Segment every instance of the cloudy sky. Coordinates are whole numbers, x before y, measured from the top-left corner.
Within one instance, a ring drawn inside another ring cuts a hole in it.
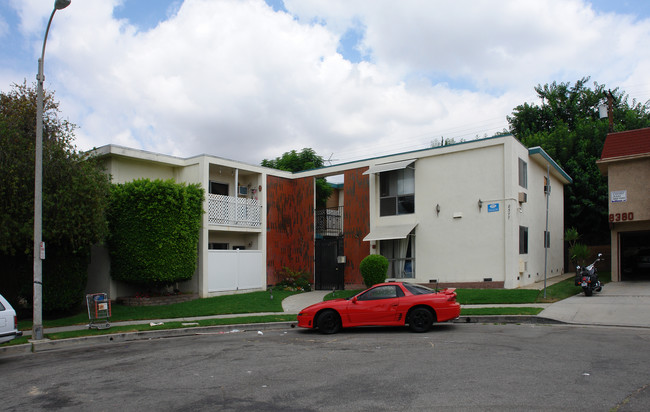
[[[73,0],[69,7],[56,13],[48,39],[45,60],[45,88],[56,93],[64,117],[78,125],[76,144],[81,151],[111,143],[183,157],[205,153],[255,164],[289,150],[310,147],[334,163],[424,148],[440,138],[467,139],[489,136],[507,127],[506,116],[522,102],[539,103],[532,88],[549,82],[573,82],[585,76],[612,89],[618,87],[640,102],[650,100],[650,2],[644,0],[163,0]],[[43,37],[54,0],[1,0],[0,5],[0,90],[8,91],[14,83],[34,83]]]

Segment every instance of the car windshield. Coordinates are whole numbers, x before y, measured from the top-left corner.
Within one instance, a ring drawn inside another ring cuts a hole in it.
[[[427,287],[420,285],[408,283],[404,282],[403,285],[408,291],[414,295],[428,294],[432,294],[437,292],[436,291]]]

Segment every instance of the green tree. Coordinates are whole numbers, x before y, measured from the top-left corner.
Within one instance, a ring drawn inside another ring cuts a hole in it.
[[[553,83],[535,87],[538,96],[542,101],[541,105],[525,103],[514,108],[512,115],[507,117],[510,131],[527,147],[541,146],[572,178],[574,183],[566,186],[564,192],[565,228],[575,227],[588,244],[605,243],[609,241],[607,190],[607,182],[598,169],[596,163],[600,157],[609,126],[608,119],[599,119],[598,106],[606,101],[606,87],[594,82],[593,89],[586,86],[590,78],[586,77],[579,80],[573,85],[569,83]],[[617,89],[610,91],[614,97],[613,107],[614,131],[622,131],[636,129],[650,126],[649,106],[629,99],[625,93]]]
[[[43,307],[45,311],[67,310],[82,302],[86,282],[90,245],[101,242],[108,230],[105,214],[108,203],[110,180],[95,159],[78,152],[73,145],[75,126],[66,120],[60,118],[58,104],[51,93],[45,93],[44,100],[43,167],[43,240],[47,247],[43,270]],[[36,127],[36,90],[24,84],[13,86],[11,92],[0,92],[0,261],[3,268],[0,277],[1,292],[15,303],[21,297],[31,302],[32,296],[33,264],[34,159]]]
[[[165,181],[159,180],[140,179],[128,183],[113,185],[111,191],[111,200],[108,219],[110,226],[109,248],[111,259],[111,276],[117,280],[149,287],[167,286],[177,282],[191,279],[196,269],[204,192],[198,184],[187,185],[169,180]]]
[[[309,148],[303,148],[301,152],[294,150],[285,153],[280,157],[270,160],[266,159],[262,160],[261,165],[267,167],[292,172],[297,172],[319,168],[324,166],[324,161],[322,157],[317,155],[313,149]],[[325,207],[327,201],[333,190],[324,178],[317,178],[315,183],[316,187],[316,203],[317,207]]]

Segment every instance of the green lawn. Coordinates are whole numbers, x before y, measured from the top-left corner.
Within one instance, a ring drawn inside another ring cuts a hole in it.
[[[574,279],[571,278],[546,287],[546,299],[543,290],[527,289],[456,289],[457,296],[457,300],[461,305],[484,304],[515,304],[538,303],[550,303],[565,299],[581,292],[581,288],[574,285]],[[359,290],[352,290],[336,291],[325,296],[324,300],[329,300],[337,298],[348,298],[362,291],[360,288]],[[610,281],[611,276],[611,272],[600,272],[599,275],[601,282],[606,283]]]
[[[110,322],[134,320],[169,319],[216,315],[273,312],[278,312],[278,315],[262,316],[252,316],[224,319],[209,319],[196,322],[201,326],[288,321],[296,321],[295,315],[286,315],[282,313],[282,300],[296,292],[274,290],[272,294],[266,291],[221,296],[162,306],[126,306],[113,304]],[[547,287],[545,299],[542,291],[521,289],[457,289],[458,301],[461,305],[482,304],[519,304],[553,302],[561,300],[581,292],[580,288],[575,286],[572,278]],[[45,337],[56,339],[122,332],[190,327],[195,325],[184,325],[180,322],[168,322],[163,325],[151,327],[147,322],[141,325],[113,327],[106,330],[87,330],[50,334]],[[493,315],[535,315],[541,312],[541,308],[524,307],[463,308],[461,312],[462,316]],[[88,312],[84,311],[72,316],[56,319],[47,319],[43,322],[45,328],[75,325],[84,325],[88,323]],[[332,293],[325,296],[324,300],[351,297],[362,290],[345,290]],[[20,320],[19,330],[30,330],[32,326],[31,320]],[[610,281],[610,272],[601,272],[599,275],[602,282],[606,283]],[[7,344],[27,343],[27,338],[19,338]]]
[[[299,292],[281,291],[274,290],[271,297],[271,293],[266,291],[220,296],[161,306],[125,306],[116,304],[112,304],[111,322],[134,320],[165,319],[230,314],[274,312],[283,312],[281,303],[283,299]],[[46,319],[43,323],[45,328],[84,324],[88,323],[88,313],[84,311],[73,316],[56,319]],[[19,330],[29,330],[32,326],[31,319],[19,321]]]

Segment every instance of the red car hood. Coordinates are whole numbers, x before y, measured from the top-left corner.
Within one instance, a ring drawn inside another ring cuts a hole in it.
[[[328,308],[340,306],[344,305],[349,302],[349,300],[342,298],[337,298],[339,299],[335,299],[321,302],[314,304],[311,305],[301,310],[301,312],[309,311],[314,310],[318,310],[322,307],[328,307]]]

